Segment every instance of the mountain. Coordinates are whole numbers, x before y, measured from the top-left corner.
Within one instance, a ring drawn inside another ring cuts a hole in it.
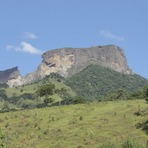
[[[126,58],[124,54],[122,49],[116,46],[110,46],[112,45],[108,46],[99,46],[87,48],[65,48],[54,50],[49,51],[43,54],[42,56],[43,60],[41,66],[42,67],[43,65],[43,69],[45,68],[47,73],[54,72],[58,72],[61,76],[66,77],[70,77],[75,74],[79,72],[85,68],[90,65],[100,65],[104,67],[107,67],[119,72],[127,74],[133,74],[132,70],[128,67]]]
[[[14,82],[15,80],[19,80],[20,79],[21,81],[22,78],[20,73],[18,69],[18,67],[16,67],[2,71],[0,71],[0,83],[7,83],[9,81]]]
[[[26,105],[36,106],[36,104],[41,104],[37,100],[33,99],[37,97],[35,92],[39,89],[38,88],[46,84],[50,84],[51,83],[55,85],[55,92],[53,96],[50,96],[54,99],[53,105],[59,104],[59,101],[64,104],[68,102],[73,102],[74,97],[80,101],[83,99],[93,100],[91,99],[98,99],[98,100],[107,98],[106,95],[111,96],[111,94],[117,94],[119,90],[123,90],[128,94],[134,92],[136,92],[148,84],[148,80],[138,75],[134,74],[132,70],[128,67],[127,61],[122,49],[116,46],[110,46],[99,46],[88,48],[64,48],[48,51],[42,55],[43,60],[34,73],[27,74],[25,77],[22,77],[17,67],[7,70],[1,72],[1,83],[6,83],[11,87],[4,89],[5,85],[1,85],[0,92],[1,90],[0,96],[1,100],[4,100],[9,102],[16,106],[21,104]],[[19,87],[13,87],[17,85]]]
[[[46,52],[42,55],[43,60],[42,61],[35,72],[28,74],[23,78],[21,79],[12,80],[8,80],[8,85],[10,86],[28,84],[33,82],[39,79],[41,79],[48,75],[50,75],[50,73],[57,73],[66,78],[72,76],[86,68],[87,66],[92,65],[99,65],[113,70],[121,73],[126,74],[132,75],[134,74],[132,70],[128,66],[126,58],[123,51],[120,47],[112,45],[108,45],[106,46],[96,46],[88,48],[63,48],[52,50],[50,50]]]
[[[137,91],[141,89],[145,86],[148,85],[148,80],[136,74],[132,75],[123,74],[108,68],[102,66],[96,65],[91,65],[89,66],[80,72],[75,75],[71,77],[66,79],[66,84],[72,88],[77,94],[77,95],[85,98],[86,99],[102,99],[107,95],[111,93],[116,93],[120,90],[122,90],[129,94],[130,94]]]

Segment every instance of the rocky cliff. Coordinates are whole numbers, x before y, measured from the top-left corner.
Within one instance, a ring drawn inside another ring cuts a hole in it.
[[[82,70],[88,66],[89,65],[95,64],[96,65],[101,65],[101,66],[110,68],[113,70],[126,74],[133,74],[132,70],[128,67],[126,58],[124,54],[122,49],[116,46],[95,46],[97,47],[85,48],[65,48],[54,50],[49,51],[43,54],[42,56],[43,60],[41,66],[40,64],[40,69],[44,68],[43,69],[45,70],[44,74],[47,74],[51,72],[57,72],[64,77],[69,77],[74,74]]]
[[[18,69],[18,67],[16,67],[2,71],[0,71],[0,83],[7,83],[8,81],[12,81],[12,82],[19,79],[22,79],[21,75]]]
[[[27,84],[42,78],[48,75],[53,72],[55,73],[59,73],[61,76],[65,77],[69,77],[79,72],[84,69],[88,66],[93,64],[98,65],[109,68],[115,71],[125,74],[133,74],[133,72],[128,66],[126,58],[122,49],[116,46],[110,45],[106,46],[98,46],[87,48],[64,48],[52,50],[45,52],[42,56],[43,59],[41,64],[40,64],[35,72],[27,75],[24,78],[13,81],[9,79],[8,83],[10,86],[17,85]]]

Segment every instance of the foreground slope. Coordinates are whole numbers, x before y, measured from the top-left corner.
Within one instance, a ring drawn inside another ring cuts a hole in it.
[[[1,117],[0,122],[0,127],[5,137],[4,143],[6,147],[10,148],[14,147],[17,148],[21,147],[22,148],[56,148],[56,147],[63,148],[76,148],[80,147],[85,148],[98,148],[103,144],[108,142],[116,144],[118,148],[119,148],[124,141],[128,139],[141,144],[146,148],[146,143],[148,136],[141,129],[137,129],[136,125],[146,120],[147,116],[137,116],[133,113],[146,108],[146,103],[142,100],[122,101],[105,102],[85,104],[74,105],[68,106],[54,107],[41,109],[27,110],[15,112],[7,113],[0,114]]]

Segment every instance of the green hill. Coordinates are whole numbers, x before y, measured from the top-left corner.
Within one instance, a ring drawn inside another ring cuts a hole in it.
[[[147,105],[144,100],[130,100],[126,101],[117,101],[93,103],[73,105],[57,107],[46,108],[29,110],[17,111],[18,112],[1,113],[0,124],[0,142],[3,143],[3,146],[9,148],[15,147],[16,148],[100,148],[102,145],[102,148],[119,148],[123,148],[123,144],[130,145],[130,148],[146,148],[146,143],[148,136],[142,129],[136,127],[136,125],[143,122],[147,120],[147,116],[138,116],[134,114],[138,111],[145,109]]]
[[[3,105],[6,101],[8,104],[10,109],[11,108],[21,108],[21,106],[28,106],[29,108],[33,108],[39,104],[42,104],[44,99],[44,97],[41,97],[37,96],[36,92],[40,87],[44,85],[51,84],[55,85],[55,92],[49,97],[52,98],[53,102],[57,102],[61,100],[66,97],[72,97],[76,96],[76,93],[68,86],[63,82],[63,78],[56,74],[50,74],[52,75],[48,76],[45,78],[34,83],[28,85],[20,86],[13,88],[11,88],[3,84],[0,88],[0,109],[3,108]],[[63,94],[60,93],[61,90],[65,90],[65,93]]]
[[[96,65],[93,65],[89,66],[85,69],[72,77],[71,77],[66,80],[66,84],[70,86],[78,95],[88,99],[93,99],[93,98],[97,99],[101,99],[109,93],[115,92],[120,89],[122,89],[126,91],[127,93],[131,93],[136,91],[142,88],[146,85],[148,85],[148,80],[140,76],[135,74],[133,75],[122,74],[114,71],[110,69],[106,68]]]
[[[74,102],[76,103],[79,102],[83,102],[84,98],[87,102],[87,100],[102,100],[107,98],[107,96],[111,96],[114,92],[114,94],[120,90],[122,90],[127,94],[133,93],[134,92],[138,92],[138,90],[142,88],[146,85],[148,85],[148,80],[138,75],[127,75],[116,72],[107,68],[102,67],[97,65],[91,65],[82,71],[71,77],[66,79],[55,73],[53,73],[49,76],[45,77],[45,78],[34,83],[28,85],[20,86],[13,88],[8,87],[4,84],[3,83],[0,87],[0,108],[6,107],[13,108],[26,108],[45,107],[44,100],[46,98],[37,96],[37,90],[44,85],[48,84],[52,83],[51,84],[55,85],[55,89],[53,94],[49,96],[52,98],[52,104],[56,105],[61,104],[70,104]],[[51,106],[51,103],[47,104]],[[77,99],[76,101],[73,99]]]
[[[148,84],[148,80],[138,75],[125,75],[100,66],[92,65],[70,78],[66,79],[54,73],[47,77],[32,84],[11,88],[10,88],[5,84],[0,85],[0,107],[1,111],[0,116],[0,147],[14,148],[58,148],[124,148],[129,146],[132,148],[147,148],[148,130],[147,131],[148,124],[147,117],[148,113],[146,101],[144,101],[145,95],[144,90],[148,90],[146,88],[140,91],[138,91]],[[127,93],[137,92],[132,94],[133,100],[127,100],[105,101],[104,98],[112,93],[123,92],[118,90],[123,90]],[[37,91],[44,86],[52,84],[54,89],[50,96],[38,96]],[[48,102],[45,107],[44,100],[48,97],[52,98],[53,102]],[[91,102],[82,100],[82,99],[89,100],[95,99],[103,101],[101,102],[95,101]],[[77,105],[70,105],[71,102]],[[135,98],[140,98],[140,100],[136,100]],[[51,105],[60,105],[55,107]],[[82,104],[76,104],[78,103],[84,103]],[[67,102],[68,106],[65,105]],[[19,110],[24,109],[26,110]]]

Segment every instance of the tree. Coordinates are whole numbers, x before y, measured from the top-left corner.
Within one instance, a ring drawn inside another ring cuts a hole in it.
[[[0,100],[5,100],[6,101],[8,99],[6,93],[6,91],[2,89],[0,91]]]
[[[55,92],[63,98],[64,98],[64,96],[68,95],[67,90],[67,89],[63,87],[60,89],[55,90]]]
[[[33,100],[26,100],[22,98],[18,100],[20,101],[17,102],[18,107],[25,109],[28,109],[35,108],[36,104]]]
[[[148,103],[148,86],[145,86],[144,89],[144,96],[147,103]]]
[[[11,109],[9,107],[9,102],[7,101],[6,100],[3,104],[3,108],[2,109],[7,110]]]
[[[55,89],[55,85],[50,83],[51,84],[47,84],[42,86],[38,89],[36,93],[37,93],[37,95],[41,97],[45,97],[44,100],[45,105],[46,105],[47,107],[48,103],[52,102],[52,98],[49,98],[49,96],[53,94]]]
[[[123,89],[119,89],[117,92],[116,100],[117,98],[117,100],[120,99],[125,99],[127,95],[125,90]]]
[[[4,101],[2,108],[0,111],[1,112],[9,112],[10,110],[9,106],[9,102],[8,101]]]
[[[46,96],[52,95],[54,93],[55,85],[53,84],[48,84],[44,85],[39,88],[36,93],[37,93],[37,95],[41,97]]]
[[[53,101],[53,99],[51,98],[45,98],[44,101],[46,108],[48,105],[48,103],[52,103]]]

